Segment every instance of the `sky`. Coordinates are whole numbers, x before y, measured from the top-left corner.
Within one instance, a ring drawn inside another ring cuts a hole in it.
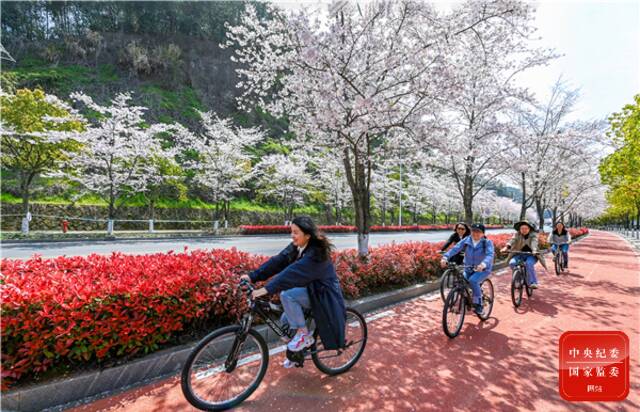
[[[559,53],[563,55],[547,67],[530,71],[520,78],[540,98],[548,96],[549,87],[561,76],[573,88],[580,88],[581,98],[573,115],[584,120],[606,118],[610,113],[618,111],[626,104],[632,102],[634,95],[640,93],[640,0],[599,1],[557,0],[537,2],[536,22],[542,45],[553,48]]]
[[[640,0],[544,0],[535,2],[537,35],[541,37],[540,46],[555,49],[561,56],[546,67],[533,69],[521,75],[518,79],[541,100],[546,99],[555,81],[561,77],[568,87],[580,89],[581,97],[574,111],[568,120],[590,120],[603,119],[632,101],[634,95],[640,93]],[[319,3],[330,4],[328,0],[298,1],[275,1],[285,8],[312,7],[317,9]],[[447,10],[455,3],[447,0],[433,1],[439,9]]]

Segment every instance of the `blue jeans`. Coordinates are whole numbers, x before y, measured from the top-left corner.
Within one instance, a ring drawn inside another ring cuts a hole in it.
[[[530,255],[520,255],[516,254],[509,262],[509,266],[513,269],[519,262],[524,261],[529,278],[529,284],[536,284],[538,283],[534,266],[537,261],[537,257]]]
[[[569,244],[562,244],[560,245],[559,245],[564,257],[565,266],[568,266],[568,256]],[[558,244],[553,244],[551,247],[552,252],[555,254],[558,248]]]
[[[288,323],[291,329],[297,329],[306,327],[306,324],[303,309],[307,309],[310,308],[310,302],[308,292],[306,287],[299,287],[293,288],[281,292],[280,297],[284,312],[281,318],[281,323]]]
[[[470,268],[465,270],[464,276],[469,282],[472,288],[473,294],[473,300],[474,304],[482,304],[482,292],[480,287],[480,283],[486,279],[490,274],[491,272],[487,270],[480,272],[475,272]]]

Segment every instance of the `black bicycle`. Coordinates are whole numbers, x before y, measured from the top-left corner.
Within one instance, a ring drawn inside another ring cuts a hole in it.
[[[252,298],[253,285],[245,281],[241,281],[238,287],[239,292],[245,289],[247,302],[249,309],[242,317],[239,324],[223,327],[214,331],[199,342],[189,355],[182,371],[181,384],[183,394],[190,404],[201,410],[214,411],[226,410],[238,405],[250,396],[259,386],[267,370],[270,352],[264,338],[252,325],[256,316],[264,320],[268,327],[284,341],[294,336],[295,331],[280,323],[279,319],[283,311],[282,307],[267,300]],[[313,330],[314,343],[311,347],[299,352],[288,351],[285,356],[299,368],[310,358],[319,370],[329,375],[337,375],[345,372],[355,365],[364,351],[367,340],[367,327],[364,317],[354,309],[346,308],[345,343],[344,347],[337,350],[324,349],[322,342],[313,321],[310,311],[304,311],[308,326]]]
[[[516,308],[520,306],[522,302],[523,292],[526,291],[527,297],[530,298],[533,293],[533,289],[530,284],[525,262],[525,261],[521,259],[514,268],[512,272],[511,293],[512,303]],[[513,252],[517,255],[530,255],[535,256],[539,253],[523,252]]]
[[[447,296],[443,310],[443,314],[442,323],[445,334],[450,338],[455,338],[459,334],[463,324],[466,310],[471,310],[473,306],[471,285],[464,276],[464,268],[468,268],[472,266],[462,266],[450,262],[448,267],[453,275],[453,285]],[[491,280],[488,278],[481,283],[483,312],[477,315],[482,322],[489,318],[492,311],[494,300],[494,290]]]
[[[454,266],[456,267],[450,267],[446,269],[441,277],[440,282],[440,292],[441,298],[444,303],[448,294],[454,285],[455,275],[454,271],[459,271],[462,275],[463,267],[459,265]],[[439,252],[439,254],[444,254],[444,252]],[[460,255],[464,256],[464,252]]]
[[[559,276],[567,267],[564,256],[564,254],[561,249],[561,245],[558,244],[557,247],[556,251],[554,254],[554,266],[556,275]]]

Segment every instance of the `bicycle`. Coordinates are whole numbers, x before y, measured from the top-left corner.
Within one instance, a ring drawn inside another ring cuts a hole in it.
[[[445,271],[441,277],[440,284],[440,293],[442,301],[445,302],[447,296],[453,286],[454,282],[455,276],[453,272],[456,270],[462,271],[463,269],[458,264],[457,268],[449,268]],[[440,255],[444,254],[444,252],[438,252]],[[462,257],[464,256],[464,253],[461,253]]]
[[[519,260],[512,272],[511,293],[512,302],[516,308],[520,306],[522,302],[523,291],[526,290],[527,297],[530,298],[533,294],[533,290],[529,282],[529,277],[526,268],[525,260]],[[525,252],[514,252],[515,255],[530,255],[535,256],[539,253]]]
[[[282,306],[262,299],[253,299],[251,293],[255,288],[247,281],[241,281],[237,288],[240,294],[244,288],[249,310],[244,313],[238,324],[219,328],[202,339],[190,353],[183,367],[181,377],[181,387],[184,395],[190,404],[201,410],[214,411],[226,410],[238,405],[246,399],[258,388],[267,370],[270,353],[266,341],[252,325],[255,317],[263,319],[271,330],[283,340],[287,340],[293,337],[295,331],[280,323],[279,318],[283,311]],[[346,308],[345,343],[344,347],[337,350],[324,349],[316,327],[309,329],[313,331],[314,345],[299,352],[292,352],[287,349],[286,357],[298,367],[302,367],[305,360],[311,359],[318,369],[327,375],[336,375],[346,372],[355,365],[363,353],[367,342],[367,326],[364,317],[353,308]],[[311,313],[308,309],[305,314],[308,326],[314,325]]]
[[[472,293],[470,282],[464,276],[464,269],[473,267],[471,266],[464,266],[449,262],[448,268],[452,270],[454,280],[452,288],[447,296],[443,310],[443,316],[442,323],[445,334],[450,338],[455,338],[460,332],[464,319],[466,310],[471,310],[473,306]],[[482,292],[482,300],[483,310],[482,314],[476,314],[482,322],[489,318],[492,311],[494,300],[494,291],[492,281],[487,277],[480,285]]]
[[[556,275],[558,276],[567,268],[565,260],[564,254],[561,249],[561,245],[559,244],[558,243],[556,251],[554,254],[554,267]]]

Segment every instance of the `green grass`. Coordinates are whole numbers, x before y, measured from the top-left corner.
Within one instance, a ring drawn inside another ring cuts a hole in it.
[[[41,88],[49,93],[60,94],[67,94],[71,92],[89,87],[95,84],[103,84],[119,81],[116,66],[109,64],[100,65],[96,68],[79,65],[66,65],[52,66],[48,63],[40,59],[32,58],[26,58],[19,62],[20,66],[13,68],[4,71],[15,83],[18,88]]]
[[[32,88],[39,87],[49,91],[53,89],[63,92],[69,92],[78,87],[88,85],[93,81],[92,70],[84,66],[75,65],[57,66],[56,67],[22,66],[6,71],[11,75],[15,76],[19,87],[25,87]]]
[[[97,80],[101,82],[109,82],[118,81],[119,79],[115,66],[110,64],[104,64],[98,66],[97,71]]]
[[[155,84],[148,84],[141,87],[146,96],[142,96],[146,105],[151,106],[157,105],[160,109],[178,114],[186,119],[197,120],[199,116],[196,110],[206,111],[206,109],[198,97],[194,89],[190,87],[184,87],[176,91],[168,90]],[[161,121],[165,122],[170,119],[165,114]]]
[[[167,199],[159,199],[156,203],[156,208],[179,208],[202,209],[210,210],[215,208],[214,204],[198,199]],[[282,209],[276,205],[262,204],[252,202],[246,199],[238,199],[231,202],[230,208],[235,211],[246,212],[271,213],[282,213]],[[31,203],[38,204],[64,205],[73,203],[70,199],[62,196],[40,196],[31,199]],[[89,194],[78,198],[75,202],[76,205],[85,206],[107,206],[106,202],[98,196]],[[147,202],[142,194],[130,198],[125,201],[124,206],[131,207],[147,207]],[[0,200],[2,203],[13,204],[20,204],[22,199],[11,194],[7,193],[0,193]],[[315,214],[320,213],[319,208],[313,205],[294,209],[296,213]]]

